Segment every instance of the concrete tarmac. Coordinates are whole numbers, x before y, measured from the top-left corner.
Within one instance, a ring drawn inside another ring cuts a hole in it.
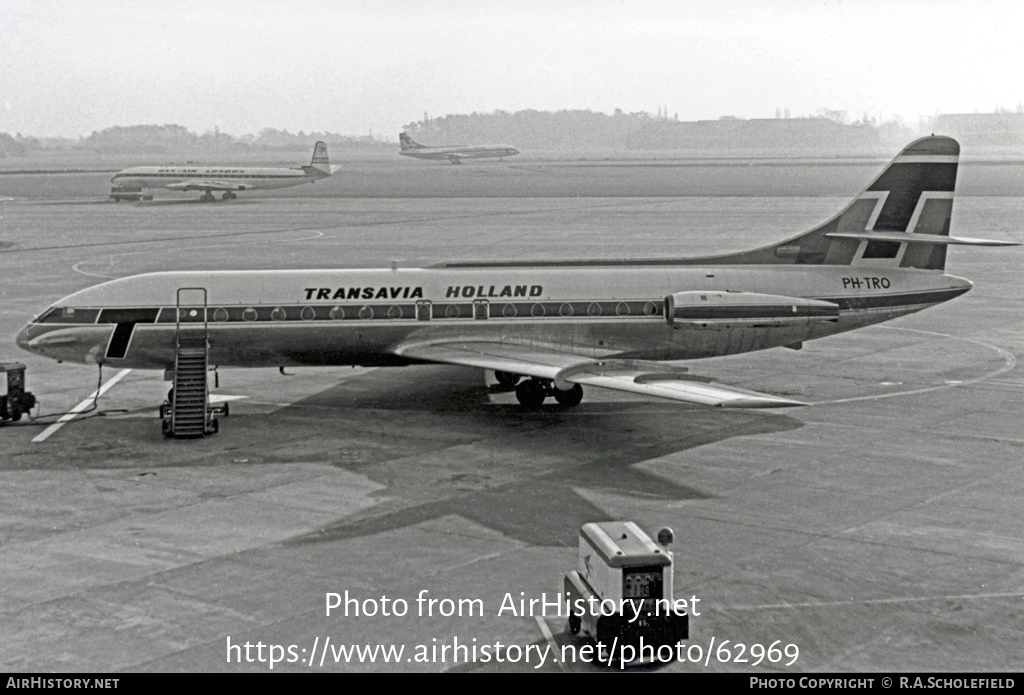
[[[585,643],[566,634],[565,617],[518,601],[555,597],[565,573],[577,567],[577,531],[585,521],[633,520],[653,535],[664,525],[675,529],[675,596],[697,599],[687,658],[658,667],[669,672],[1020,671],[1024,616],[1024,467],[1021,263],[1024,249],[954,248],[946,270],[976,283],[962,298],[896,321],[787,349],[688,363],[692,371],[727,383],[812,402],[810,407],[777,411],[724,411],[590,388],[578,408],[524,412],[488,372],[444,366],[367,369],[221,370],[216,394],[232,407],[218,434],[201,440],[164,440],[156,411],[169,386],[158,372],[127,372],[91,409],[41,441],[34,441],[55,416],[0,428],[0,664],[6,671],[607,671],[578,655]],[[731,251],[775,242],[832,216],[868,181],[831,183],[778,193],[778,178],[763,191],[750,178],[736,196],[587,196],[591,173],[563,166],[558,197],[505,196],[502,181],[522,174],[522,164],[453,167],[416,163],[440,178],[477,173],[485,197],[349,197],[341,179],[317,188],[206,205],[170,193],[140,205],[106,203],[79,179],[47,180],[44,197],[21,191],[0,203],[0,360],[28,363],[27,387],[41,400],[41,415],[65,413],[97,389],[96,369],[48,361],[16,350],[13,337],[28,319],[64,295],[106,279],[162,269],[381,267],[473,259],[673,257]],[[1021,195],[989,195],[980,185],[954,207],[953,234],[1013,239],[1024,209]],[[327,593],[347,594],[355,603],[324,614]],[[757,662],[756,652],[773,645],[799,655]],[[382,648],[372,656],[348,653],[350,645]]]

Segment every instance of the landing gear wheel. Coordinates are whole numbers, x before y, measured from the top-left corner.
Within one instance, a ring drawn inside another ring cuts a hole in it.
[[[523,407],[530,409],[535,409],[540,408],[548,394],[547,388],[540,380],[532,379],[520,382],[516,387],[516,394],[517,398]]]
[[[231,199],[234,197],[230,192],[226,192],[222,194],[222,200],[226,201]]]
[[[569,615],[568,622],[568,629],[570,634],[574,636],[579,634],[581,629],[582,621],[580,616],[572,614]]]
[[[213,202],[215,198],[212,193],[208,192],[202,195],[200,199],[201,202]]]
[[[223,407],[224,408],[223,415],[226,417],[230,416],[229,415],[229,404],[225,403]]]
[[[211,434],[217,433],[219,430],[219,423],[217,418],[213,418],[210,422],[208,433]]]
[[[168,391],[167,398],[168,403],[173,404],[174,402],[174,389],[173,387]]]
[[[514,387],[522,378],[522,376],[517,374],[501,371],[495,371],[495,378],[500,384],[507,387]]]
[[[565,391],[555,388],[552,389],[554,397],[559,404],[565,407],[573,407],[579,404],[583,397],[583,390],[580,384],[574,384],[573,388]]]
[[[162,432],[164,437],[171,437],[172,435],[171,426],[171,422],[168,420],[163,420],[162,425]]]

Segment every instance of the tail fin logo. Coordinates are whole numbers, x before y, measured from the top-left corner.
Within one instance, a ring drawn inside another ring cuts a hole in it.
[[[424,147],[411,139],[405,132],[399,134],[400,143],[400,147],[402,150],[413,149],[420,149]]]
[[[959,144],[950,137],[930,136],[911,143],[843,210],[830,220],[808,232],[768,247],[714,258],[718,263],[766,264],[789,263],[795,264],[917,268],[931,270],[944,270],[947,243],[967,243],[967,239],[950,239],[950,225],[958,163]]]
[[[311,166],[322,165],[330,165],[326,143],[322,141],[318,141],[315,146],[311,164]]]
[[[318,176],[312,169],[328,175],[332,174],[340,167],[332,167],[330,164],[326,143],[322,141],[318,141],[315,145],[310,167],[306,168],[307,174]]]

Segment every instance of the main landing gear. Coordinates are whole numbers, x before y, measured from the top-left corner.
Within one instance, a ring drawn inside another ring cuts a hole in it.
[[[200,202],[214,202],[216,198],[213,191],[207,191],[199,198]],[[237,195],[233,192],[228,191],[223,193],[221,197],[224,201],[236,199]]]
[[[522,378],[520,375],[508,372],[500,371],[496,371],[494,372],[496,380],[503,386],[511,388],[515,386]]]
[[[554,386],[553,381],[545,379],[530,378],[520,382],[516,387],[516,397],[524,408],[535,409],[541,407],[545,399],[551,395],[562,407],[573,407],[579,404],[583,397],[583,388],[578,384],[574,384],[571,389],[562,391]]]

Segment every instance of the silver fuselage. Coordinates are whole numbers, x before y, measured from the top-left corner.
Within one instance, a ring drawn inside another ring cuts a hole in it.
[[[625,265],[343,270],[302,270],[163,272],[116,279],[72,294],[27,325],[16,338],[22,348],[57,360],[145,369],[168,369],[174,367],[176,331],[203,328],[202,293],[182,293],[193,298],[176,305],[179,288],[205,289],[210,366],[255,367],[406,364],[416,361],[400,356],[402,346],[440,340],[488,340],[557,350],[588,357],[627,357],[652,360],[686,360],[741,353],[803,342],[895,318],[949,300],[971,289],[971,282],[935,271],[825,265],[705,266],[656,264]],[[666,295],[692,290],[756,292],[829,301],[839,305],[838,321],[775,324],[724,320],[667,323],[663,310]]]
[[[519,149],[506,145],[485,145],[479,146],[424,147],[404,149],[400,151],[400,155],[423,159],[445,160],[455,158],[459,159],[476,158],[500,158],[519,154]]]
[[[119,186],[151,189],[168,187],[195,181],[215,182],[243,186],[247,189],[278,189],[312,182],[324,176],[310,173],[300,168],[266,167],[235,167],[143,166],[128,169],[118,173],[110,181]],[[197,190],[203,187],[197,186]]]

